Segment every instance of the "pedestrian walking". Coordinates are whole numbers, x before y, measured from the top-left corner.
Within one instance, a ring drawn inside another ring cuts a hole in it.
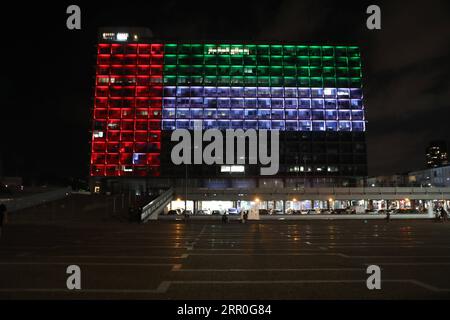
[[[389,223],[390,221],[390,212],[388,209],[386,212],[386,222]]]
[[[4,226],[7,222],[7,209],[6,205],[2,203],[1,205],[0,203],[0,239],[2,236],[3,232],[3,228]]]
[[[224,213],[222,216],[222,223],[228,223],[228,216]]]
[[[447,221],[448,215],[445,209],[442,206],[441,211],[441,218],[443,223],[445,223]]]

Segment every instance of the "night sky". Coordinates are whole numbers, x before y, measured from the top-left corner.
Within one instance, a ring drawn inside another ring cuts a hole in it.
[[[98,26],[141,26],[150,28],[157,38],[183,40],[290,41],[299,43],[360,45],[362,53],[365,102],[368,125],[367,136],[369,175],[388,174],[423,168],[425,148],[430,139],[449,139],[450,109],[450,1],[361,1],[357,4],[345,1],[215,1],[203,2],[167,1],[132,2],[91,1],[85,4],[78,2],[19,4],[2,9],[2,71],[0,75],[2,97],[0,123],[1,156],[4,176],[45,177],[88,177],[89,151],[90,109],[93,103],[95,48]],[[380,5],[382,12],[382,31],[371,31],[366,28],[366,7],[371,4]],[[66,30],[66,7],[71,4],[78,4],[82,11],[82,31]]]

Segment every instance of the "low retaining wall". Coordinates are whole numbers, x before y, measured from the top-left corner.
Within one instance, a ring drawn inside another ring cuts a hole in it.
[[[49,202],[61,199],[65,197],[71,193],[71,187],[63,188],[24,196],[19,198],[15,198],[5,199],[2,201],[7,207],[8,212],[13,212],[32,207]]]

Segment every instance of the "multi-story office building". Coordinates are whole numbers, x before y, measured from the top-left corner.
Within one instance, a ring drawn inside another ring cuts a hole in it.
[[[437,140],[439,141],[432,141],[426,149],[426,164],[428,168],[432,168],[444,166],[448,165],[448,153],[447,142],[442,140]]]
[[[144,31],[139,29],[119,30],[101,30],[98,48],[93,121],[91,171],[93,185],[114,181],[146,181],[146,185],[170,184],[188,175],[190,185],[202,187],[250,187],[266,185],[302,186],[352,186],[367,174],[365,134],[366,126],[363,98],[360,49],[355,46],[309,45],[286,43],[212,42],[185,42],[163,41],[146,38]],[[259,177],[258,165],[229,166],[225,165],[205,165],[175,166],[170,159],[172,144],[170,134],[177,128],[194,130],[194,121],[201,121],[202,129],[264,129],[280,131],[280,171],[274,176]],[[131,179],[145,176],[147,179]]]

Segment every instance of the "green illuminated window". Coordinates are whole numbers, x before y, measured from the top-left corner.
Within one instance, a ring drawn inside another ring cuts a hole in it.
[[[256,85],[257,81],[256,80],[257,78],[253,76],[248,76],[244,77],[244,84],[247,86],[252,86]]]
[[[295,87],[297,84],[296,77],[285,77],[284,80],[284,86],[288,86]]]
[[[176,85],[177,81],[176,76],[164,76],[164,84],[167,85]]]
[[[273,76],[281,76],[282,74],[282,70],[283,70],[281,66],[272,66],[270,69],[270,74]]]
[[[191,60],[190,61],[190,56],[188,55],[182,54],[184,55],[179,54],[181,55],[178,55],[178,64],[190,64]]]
[[[282,66],[282,56],[271,56],[270,59],[271,65],[274,66]]]
[[[344,67],[338,67],[336,70],[336,75],[339,77],[347,77],[348,75],[348,68]]]
[[[270,56],[266,55],[258,55],[257,58],[257,64],[263,66],[269,66],[270,64]]]
[[[243,70],[244,70],[242,66],[233,66],[235,65],[231,66],[231,68],[230,75],[233,76],[239,76],[243,75]]]
[[[257,45],[257,54],[260,55],[269,55],[270,52],[269,45]]]
[[[341,67],[347,67],[348,65],[348,59],[345,57],[338,57],[340,58],[336,58],[336,66]]]
[[[349,83],[348,78],[344,77],[340,77],[338,78],[337,79],[337,86],[340,87],[348,87],[349,85]]]
[[[204,79],[205,86],[206,85],[216,85],[217,83],[217,77],[213,76],[206,76]]]
[[[177,67],[174,65],[165,65],[164,68],[164,74],[169,75],[176,75],[177,71]]]
[[[229,86],[230,84],[230,76],[220,76],[218,77],[217,78],[217,85],[224,86]]]
[[[177,56],[174,54],[167,54],[164,56],[165,64],[166,65],[176,65],[177,63]]]
[[[192,54],[196,54],[203,55],[204,51],[203,45],[201,44],[192,44],[191,47],[191,52]]]
[[[205,65],[204,71],[205,75],[216,75],[216,70],[217,70],[216,66],[207,65],[206,67]]]
[[[192,64],[203,64],[204,62],[204,57],[205,56],[201,55],[196,54],[198,55],[193,55],[191,59]]]
[[[243,86],[244,84],[244,80],[242,76],[235,76],[231,77],[231,85],[234,86]]]
[[[165,54],[176,54],[177,52],[177,44],[166,44],[164,47]]]
[[[190,80],[191,84],[196,85],[202,85],[203,83],[203,77],[201,76],[192,76]]]
[[[323,75],[326,77],[334,77],[336,75],[335,68],[333,67],[324,67],[323,70]]]
[[[334,48],[331,46],[323,46],[322,49],[322,55],[325,56],[334,56]]]
[[[310,85],[310,78],[308,77],[298,77],[297,80],[298,85],[302,87],[309,87]]]
[[[310,46],[309,49],[309,55],[314,56],[321,56],[322,52],[321,54],[321,47],[319,46]]]
[[[283,74],[286,76],[296,76],[296,68],[291,66],[284,66],[283,70]]]
[[[190,74],[193,75],[202,75],[203,73],[203,65],[195,65],[190,68]]]
[[[360,56],[360,52],[358,47],[354,46],[350,46],[352,47],[348,47],[347,52],[348,56],[351,57],[356,57],[354,56],[358,57]]]
[[[298,71],[298,75],[302,77],[309,77],[309,67],[300,67],[296,70]]]
[[[311,87],[323,87],[323,82],[321,77],[311,77],[310,82]]]
[[[322,64],[323,62],[323,66],[326,66],[331,67],[335,65],[335,61],[334,57],[323,57]]]
[[[191,72],[191,66],[189,65],[180,65],[179,64],[178,69],[179,74],[185,75],[189,75]]]
[[[178,53],[183,54],[190,54],[191,50],[190,52],[190,44],[180,44],[182,45],[178,45]]]
[[[322,69],[319,67],[310,67],[310,76],[313,77],[320,77],[322,74]]]
[[[270,48],[270,54],[273,55],[282,55],[283,49],[281,45],[271,45]]]
[[[362,82],[360,77],[354,77],[350,79],[350,85],[351,87],[360,88],[362,86]]]
[[[358,57],[351,57],[350,59],[349,57],[348,63],[349,61],[349,66],[354,67],[360,67],[361,63],[360,58]]]
[[[256,55],[257,51],[257,46],[255,45],[246,45],[245,44],[244,49],[247,49],[250,55]]]
[[[229,55],[222,54],[217,56],[217,63],[220,65],[226,64],[230,64],[230,55]]]
[[[305,56],[309,55],[308,47],[306,46],[297,46],[297,56]]]
[[[258,86],[269,86],[270,84],[270,77],[266,76],[259,76],[257,80],[258,82]]]
[[[322,64],[322,58],[317,56],[311,56],[309,59],[311,67],[312,66],[321,66]]]
[[[230,73],[230,66],[228,65],[219,65],[217,68],[217,74],[220,75],[224,75],[228,76]]]
[[[296,58],[297,59],[295,55],[291,55],[293,56],[283,56],[283,63],[285,66],[288,65],[295,66],[296,62]]]
[[[324,80],[324,87],[336,87],[336,78],[334,77],[325,77]]]
[[[349,71],[349,75],[352,77],[361,77],[361,68],[357,67],[358,68],[350,68]]]
[[[243,59],[244,63],[244,65],[256,65],[257,62],[256,57],[257,56],[249,55],[244,55]]]
[[[230,57],[230,61],[232,65],[242,65],[243,63],[243,55],[233,55]]]
[[[185,85],[189,83],[189,77],[185,76],[178,76],[177,79],[177,84],[180,85]]]
[[[257,68],[257,72],[258,76],[265,76],[269,75],[269,67],[265,66],[258,66]]]
[[[210,65],[216,65],[217,63],[217,56],[215,55],[205,55],[205,64]]]
[[[296,47],[292,45],[287,45],[283,46],[283,55],[288,56],[295,56],[296,54]]]
[[[279,77],[271,76],[270,79],[271,86],[283,86],[283,77]]]
[[[309,57],[307,56],[298,56],[297,59],[297,66],[309,66]]]

